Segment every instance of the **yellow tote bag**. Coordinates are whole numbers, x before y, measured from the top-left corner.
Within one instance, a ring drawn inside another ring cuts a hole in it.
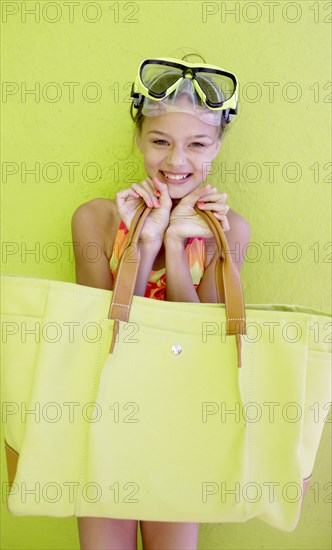
[[[295,305],[273,304],[245,304],[239,274],[232,261],[223,231],[210,212],[199,212],[214,232],[218,251],[213,259],[219,298],[224,292],[226,304],[163,302],[133,295],[139,258],[137,244],[141,228],[150,210],[143,205],[130,226],[127,246],[121,258],[113,292],[72,283],[9,275],[2,275],[1,327],[2,331],[2,416],[8,472],[7,505],[10,512],[19,516],[85,516],[180,522],[243,522],[255,517],[281,530],[292,531],[298,523],[305,486],[310,478],[331,396],[331,314]]]

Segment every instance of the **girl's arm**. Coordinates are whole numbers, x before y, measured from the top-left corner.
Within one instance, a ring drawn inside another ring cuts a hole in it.
[[[165,257],[166,277],[167,281],[166,288],[166,301],[189,302],[201,302],[194,287],[192,281],[191,273],[189,267],[185,251],[185,241],[169,236],[166,231],[164,240],[165,250]]]
[[[94,199],[79,206],[73,214],[71,222],[71,228],[75,262],[76,283],[87,286],[108,290],[112,290],[113,278],[110,271],[109,261],[105,253],[105,239],[104,226],[108,225],[110,220],[110,211],[103,199]]]
[[[215,248],[210,246],[207,252],[209,256],[208,264],[204,272],[201,282],[196,291],[192,283],[192,279],[188,263],[185,252],[184,242],[171,236],[166,233],[164,241],[165,248],[167,283],[166,297],[167,301],[217,303],[218,302],[215,281],[214,269],[211,263]],[[239,272],[243,263],[246,251],[246,247],[250,240],[250,225],[242,216],[231,210],[227,216],[230,223],[230,229],[227,233],[227,241],[233,262],[236,266]],[[223,289],[220,303],[225,303],[225,299]]]
[[[77,208],[72,217],[72,236],[75,259],[76,283],[88,286],[113,291],[114,281],[110,271],[109,259],[107,255],[112,249],[116,233],[120,220],[115,205],[112,200],[100,199],[93,199]],[[139,244],[141,259],[134,291],[135,295],[144,296],[149,276],[154,262],[162,243],[150,245]]]
[[[181,241],[172,239],[171,237],[165,238],[166,278],[167,276],[166,295],[166,301],[187,302],[193,302],[216,303],[217,299],[214,270],[211,263],[205,270],[200,284],[196,290],[192,282],[192,278],[185,251],[185,246]],[[224,296],[221,302],[224,303]]]
[[[140,251],[140,264],[138,272],[135,286],[134,295],[144,297],[148,281],[152,268],[155,259],[161,247],[161,241],[160,244],[142,243],[141,244],[139,240],[138,244]]]

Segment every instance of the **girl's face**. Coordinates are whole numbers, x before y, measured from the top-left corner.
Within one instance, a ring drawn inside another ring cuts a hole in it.
[[[206,177],[209,171],[212,161],[219,152],[221,139],[217,139],[219,128],[202,122],[193,115],[181,112],[175,112],[160,116],[144,116],[141,134],[137,135],[136,142],[144,158],[144,164],[147,175],[151,177],[157,176],[162,182],[167,184],[170,197],[174,199],[180,199],[198,187]],[[184,179],[171,179],[171,175],[185,176]]]

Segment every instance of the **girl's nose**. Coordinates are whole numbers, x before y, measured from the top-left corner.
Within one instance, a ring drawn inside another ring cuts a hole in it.
[[[179,166],[179,168],[182,164],[182,166],[186,164],[186,154],[182,147],[172,147],[169,149],[168,160],[169,165]]]

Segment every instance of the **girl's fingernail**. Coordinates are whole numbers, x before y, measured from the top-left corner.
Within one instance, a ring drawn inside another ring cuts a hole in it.
[[[148,202],[148,206],[151,207],[153,207],[153,203],[150,199]]]
[[[156,201],[156,206],[159,207],[160,207],[160,205],[159,201]]]
[[[156,196],[160,196],[161,194],[162,193],[158,190],[154,190],[156,191],[154,192]]]
[[[200,207],[204,206],[204,202],[199,202],[196,204]]]

